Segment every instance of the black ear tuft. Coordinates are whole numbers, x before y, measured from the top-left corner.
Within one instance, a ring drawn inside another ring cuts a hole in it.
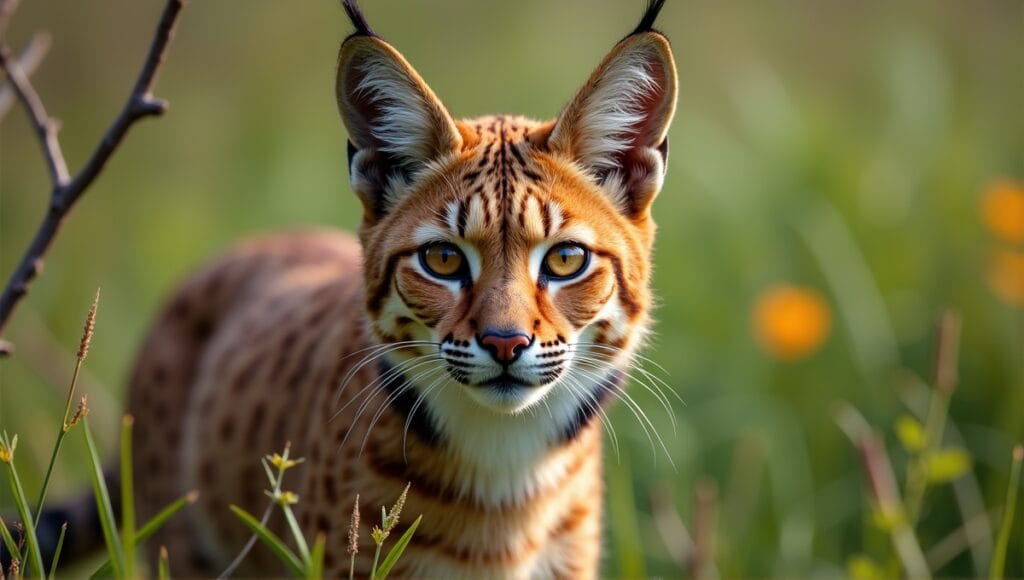
[[[630,36],[654,30],[653,25],[665,3],[665,0],[649,0],[647,8],[640,22],[630,35]]]
[[[371,29],[366,19],[355,0],[342,0],[342,5],[347,15],[357,30],[351,36],[366,36],[377,37],[376,33]]]

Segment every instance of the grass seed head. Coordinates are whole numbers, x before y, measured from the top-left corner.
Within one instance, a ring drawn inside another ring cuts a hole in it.
[[[383,523],[385,536],[391,532],[398,523],[400,514],[404,506],[411,483],[408,483],[392,508],[385,518]]]
[[[87,403],[87,395],[82,395],[75,412],[64,427],[65,432],[69,430],[80,422],[85,417],[89,414],[89,409]]]
[[[80,361],[86,358],[94,331],[100,293],[100,289],[97,289],[94,299],[90,308],[84,325],[82,337],[80,343],[80,347],[77,356]]]
[[[359,498],[359,494],[357,494],[354,504],[348,534],[349,543],[348,552],[353,555],[358,553],[359,523],[360,525]]]

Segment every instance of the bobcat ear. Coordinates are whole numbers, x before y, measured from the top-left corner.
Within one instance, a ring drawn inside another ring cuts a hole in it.
[[[662,2],[653,2],[637,30],[616,45],[557,119],[548,142],[549,149],[572,158],[601,184],[626,216],[634,218],[644,215],[662,185],[667,159],[667,133],[676,106],[677,80],[675,65],[667,38],[650,28]]]
[[[357,32],[342,44],[339,55],[336,91],[340,114],[349,134],[349,170],[352,187],[363,203],[366,218],[373,221],[387,213],[404,196],[409,184],[431,163],[457,152],[462,147],[462,140],[455,122],[428,86],[397,50],[365,28],[365,33],[357,25]]]

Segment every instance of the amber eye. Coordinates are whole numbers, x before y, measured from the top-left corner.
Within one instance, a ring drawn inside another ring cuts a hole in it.
[[[559,279],[568,279],[579,275],[585,268],[589,260],[589,253],[587,249],[577,244],[571,243],[561,243],[549,250],[544,259],[543,269],[545,274],[552,278]]]
[[[435,243],[420,249],[420,260],[425,269],[431,274],[440,278],[463,278],[466,273],[466,261],[462,253],[455,245],[448,243]]]

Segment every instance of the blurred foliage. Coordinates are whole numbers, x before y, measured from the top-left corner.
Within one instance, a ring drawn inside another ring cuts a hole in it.
[[[673,41],[682,88],[665,188],[654,209],[660,228],[656,254],[657,334],[646,354],[667,369],[667,380],[687,403],[675,405],[678,431],[644,388],[631,391],[662,434],[674,469],[622,404],[612,412],[623,458],[608,452],[610,521],[607,573],[679,574],[651,497],[692,523],[697,483],[710,477],[719,489],[714,563],[722,576],[842,574],[853,555],[874,550],[885,537],[872,523],[856,454],[830,416],[835,400],[849,400],[873,424],[891,427],[920,404],[921,376],[931,381],[934,320],[946,306],[963,316],[959,389],[950,403],[947,440],[971,453],[974,474],[925,497],[920,532],[926,550],[982,510],[1004,503],[1010,448],[1024,436],[1024,312],[1019,301],[1024,248],[996,217],[985,195],[994,187],[1020,188],[1024,173],[1024,40],[1020,2],[786,2],[669,2],[659,24]],[[49,454],[54,421],[73,361],[80,315],[98,285],[105,295],[103,318],[80,389],[89,393],[99,444],[114,452],[119,399],[139,340],[164,295],[190,268],[250,232],[315,225],[354,227],[359,208],[347,185],[344,136],[333,99],[334,55],[349,26],[333,0],[192,1],[156,90],[172,104],[167,118],[140,124],[69,220],[32,292],[15,315],[8,334],[18,353],[0,364],[0,425],[23,436],[23,479],[36,490]],[[582,0],[508,2],[363,0],[371,23],[407,56],[457,116],[503,112],[554,117],[613,43],[632,27],[644,3]],[[9,28],[15,50],[38,28],[52,30],[55,46],[33,79],[51,113],[63,121],[61,135],[70,165],[76,169],[124,102],[163,2],[119,0],[62,3],[26,0]],[[46,209],[47,180],[37,145],[20,109],[0,124],[0,270],[6,279]],[[822,302],[831,330],[801,356],[777,359],[759,344],[754,305],[779,284],[810,289]],[[71,456],[57,471],[54,496],[86,483],[87,463]],[[1024,532],[1019,524],[1011,539],[1006,574],[1024,576]],[[984,564],[962,554],[939,571],[946,576],[985,573]],[[896,472],[909,462],[890,434]],[[870,573],[871,561],[860,559],[853,567]]]

